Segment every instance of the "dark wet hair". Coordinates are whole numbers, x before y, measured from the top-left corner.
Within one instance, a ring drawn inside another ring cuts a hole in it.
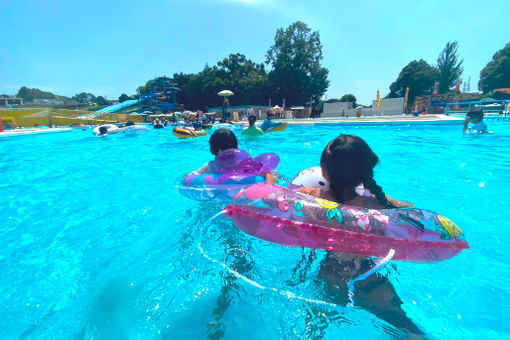
[[[209,141],[211,151],[214,155],[218,155],[219,152],[225,150],[235,148],[233,149],[238,149],[238,142],[236,137],[232,131],[228,129],[217,129],[210,138]]]
[[[483,119],[484,115],[484,114],[482,110],[475,110],[470,112],[465,116],[472,118],[476,118]]]
[[[99,129],[98,128],[100,134],[107,134],[108,130],[106,126],[100,126]]]
[[[127,122],[126,125],[126,126],[130,126],[135,125],[133,121],[131,120]]]
[[[377,164],[379,159],[364,140],[357,136],[351,135],[341,135],[329,143],[324,150],[321,156],[321,166],[325,168],[329,176],[331,193],[337,202],[344,203],[343,193],[343,189],[351,187],[354,188],[362,183],[377,199],[380,203],[389,208],[393,207],[388,201],[385,194],[373,177],[373,169]]]
[[[250,115],[248,118],[249,124],[250,126],[254,125],[257,119],[255,115]]]

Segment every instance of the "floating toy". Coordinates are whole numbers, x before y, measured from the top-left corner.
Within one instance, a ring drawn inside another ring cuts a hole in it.
[[[192,174],[187,176],[183,179],[178,187],[181,194],[192,199],[202,201],[214,200],[221,201],[231,201],[233,197],[243,189],[255,183],[262,183],[266,180],[264,174],[269,173],[275,169],[279,163],[279,158],[276,154],[270,153],[264,153],[253,159],[248,153],[241,150],[235,149],[229,149],[219,154],[209,165],[213,173],[207,174]]]
[[[289,190],[275,185],[263,184],[255,184],[237,194],[232,204],[227,207],[225,214],[231,218],[236,226],[251,235],[272,242],[288,246],[322,249],[357,255],[380,257],[386,256],[390,250],[394,250],[393,260],[420,262],[438,262],[453,257],[470,246],[464,239],[462,231],[451,221],[447,218],[429,211],[412,208],[381,210],[367,209],[343,205]]]
[[[321,189],[329,192],[329,184],[327,180],[323,176],[321,167],[312,167],[302,171],[289,183],[288,188],[291,190],[295,190],[304,187],[312,188],[317,189]]]
[[[195,131],[191,129],[183,127],[175,127],[172,132],[175,136],[181,139],[193,138],[205,136],[209,136],[208,135],[207,131],[203,130]]]
[[[106,125],[101,125],[94,128],[93,130],[93,134],[96,136],[102,136],[104,135],[100,135],[99,129],[102,127],[106,127],[107,129],[107,134],[113,134],[117,133],[119,129],[116,125],[112,124],[104,124]]]
[[[287,187],[291,190],[295,190],[302,187],[306,187],[316,189],[321,189],[325,191],[329,191],[330,189],[329,183],[323,176],[321,167],[312,167],[302,171],[291,181]],[[371,195],[370,191],[364,188],[363,184],[360,184],[355,190],[357,194],[361,196],[363,195],[367,196]]]
[[[288,128],[288,124],[287,122],[283,122],[282,124],[276,127],[268,129],[266,132],[272,133],[273,132],[277,132],[284,131]]]

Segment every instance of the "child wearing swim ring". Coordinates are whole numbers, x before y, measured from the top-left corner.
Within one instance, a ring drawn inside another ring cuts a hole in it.
[[[261,128],[262,131],[265,132],[269,130],[277,127],[282,125],[284,124],[280,122],[278,123],[272,121],[272,114],[270,113],[268,113],[260,128]]]
[[[479,110],[475,110],[468,113],[464,121],[464,132],[470,131],[476,133],[486,133],[487,131],[487,126],[483,121],[484,115],[483,111]],[[470,128],[468,123],[472,123],[473,124]]]
[[[234,149],[238,149],[238,141],[236,137],[232,131],[228,129],[217,129],[212,135],[209,140],[210,150],[211,154],[215,156],[215,160],[223,153],[228,150]],[[206,164],[197,170],[187,175],[214,174],[222,173],[221,169],[218,169],[215,161],[211,161]],[[274,176],[270,173],[265,173],[266,183],[270,184],[274,184],[275,180]]]
[[[393,200],[387,197],[374,178],[373,170],[378,162],[378,157],[362,138],[351,135],[341,135],[329,143],[324,150],[321,157],[321,167],[324,178],[329,182],[330,190],[316,189],[303,187],[297,190],[302,193],[348,205],[372,209],[385,209],[411,205],[410,204]],[[423,334],[419,328],[409,319],[401,307],[402,303],[390,281],[386,277],[376,274],[354,284],[356,288],[356,304],[400,329],[413,334]],[[366,257],[335,252],[329,252],[321,264],[318,277],[326,282],[328,295],[336,304],[348,304],[348,283],[373,268],[373,260]],[[356,187],[361,184],[370,191],[371,195],[359,195],[356,191]]]
[[[321,157],[321,167],[324,178],[329,182],[330,190],[326,191],[322,189],[315,189],[303,187],[299,191],[309,195],[349,205],[373,209],[385,209],[399,207],[407,207],[412,205],[406,202],[393,200],[385,195],[381,187],[378,185],[373,177],[373,169],[378,162],[378,158],[365,141],[359,137],[351,135],[341,135],[329,143],[324,150]],[[361,184],[370,191],[371,195],[359,195],[356,191],[356,187]]]

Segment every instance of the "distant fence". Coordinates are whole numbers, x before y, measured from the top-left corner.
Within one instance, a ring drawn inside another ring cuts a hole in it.
[[[25,127],[33,127],[36,125],[43,125],[47,126],[51,125],[64,126],[69,126],[73,124],[81,124],[85,125],[90,124],[96,125],[97,124],[104,124],[116,122],[124,122],[131,120],[136,123],[142,122],[144,117],[138,116],[132,116],[124,114],[106,114],[100,117],[82,118],[73,117],[82,113],[78,111],[59,110],[47,116],[38,117],[36,116],[30,116],[35,112],[27,111],[29,112],[2,111],[2,121],[6,125],[4,126],[14,128],[18,125]],[[24,113],[28,116],[23,116]],[[65,115],[72,115],[70,117]]]

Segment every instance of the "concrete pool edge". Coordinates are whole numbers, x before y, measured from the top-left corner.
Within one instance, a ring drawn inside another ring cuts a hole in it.
[[[456,125],[462,125],[464,120],[463,118],[447,116],[445,115],[436,115],[418,116],[406,115],[404,116],[368,117],[358,118],[331,118],[303,119],[289,120],[287,121],[289,125],[314,125],[319,126],[342,125],[360,126],[375,125]]]

